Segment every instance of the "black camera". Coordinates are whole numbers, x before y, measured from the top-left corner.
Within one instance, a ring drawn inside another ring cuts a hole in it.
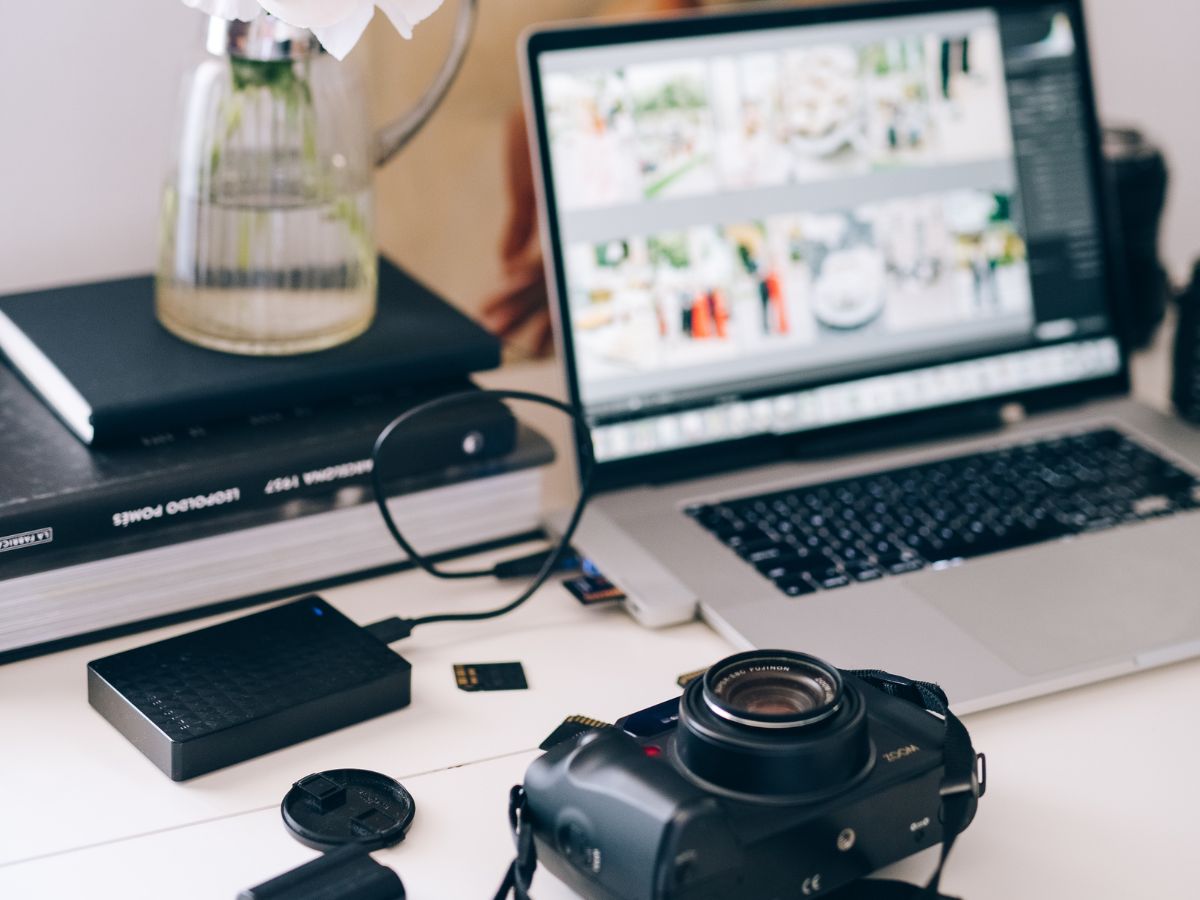
[[[538,860],[583,897],[628,900],[716,900],[720,898],[799,898],[822,895],[896,861],[953,836],[972,820],[982,788],[975,753],[958,719],[930,714],[914,691],[918,684],[883,673],[845,673],[814,657],[788,651],[752,651],[727,658],[687,685],[682,697],[632,715],[552,749],[532,763],[525,778],[525,816],[531,828]],[[952,754],[948,721],[952,719],[961,736]],[[959,800],[952,816],[945,815],[950,794]],[[919,685],[926,697],[931,689],[945,702],[937,686]],[[951,774],[950,755],[962,771]]]

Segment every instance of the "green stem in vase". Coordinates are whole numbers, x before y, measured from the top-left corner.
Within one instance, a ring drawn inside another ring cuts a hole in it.
[[[331,220],[342,223],[360,264],[366,272],[373,272],[375,260],[370,224],[362,214],[355,200],[344,196],[331,174],[321,165],[314,98],[309,78],[309,65],[288,60],[264,61],[230,57],[232,91],[222,99],[218,112],[219,133],[214,140],[209,161],[210,184],[216,186],[218,171],[255,100],[256,92],[267,91],[280,106],[287,129],[299,129],[300,184],[304,193],[321,202],[333,201],[327,214]],[[245,270],[253,263],[251,249],[255,236],[267,224],[266,217],[256,217],[252,229],[248,221],[243,222],[236,236],[237,265]]]

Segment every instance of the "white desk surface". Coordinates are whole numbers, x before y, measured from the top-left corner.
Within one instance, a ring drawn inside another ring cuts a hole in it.
[[[506,794],[537,754],[536,745],[569,713],[611,719],[675,694],[675,676],[707,665],[730,651],[724,641],[698,622],[654,633],[640,628],[617,609],[584,609],[553,583],[515,614],[489,623],[424,627],[396,648],[413,663],[413,704],[407,709],[184,783],[172,783],[88,706],[85,689],[86,661],[226,618],[217,617],[0,667],[0,898],[226,898],[316,856],[286,834],[277,805],[292,782],[314,771],[345,767],[376,769],[401,779],[414,795],[418,811],[407,841],[376,856],[399,872],[412,900],[491,898],[513,853],[506,820]],[[966,717],[976,745],[989,755],[989,789],[975,822],[960,840],[943,883],[946,890],[970,900],[1200,897],[1197,847],[1200,794],[1193,763],[1200,744],[1200,661],[1194,661]],[[450,609],[486,608],[510,599],[509,589],[487,581],[445,583],[411,572],[329,590],[326,597],[358,622]],[[522,660],[531,686],[525,692],[463,693],[454,686],[453,663]],[[1163,396],[1162,354],[1141,362],[1140,380],[1155,399]],[[537,900],[573,896],[543,870],[534,881]],[[929,853],[895,866],[889,874],[918,879],[934,864]]]

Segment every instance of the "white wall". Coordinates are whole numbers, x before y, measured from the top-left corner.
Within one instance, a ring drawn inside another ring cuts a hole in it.
[[[168,157],[180,74],[201,54],[203,18],[175,0],[57,0],[25,3],[4,15],[5,45],[0,57],[0,292],[149,269],[153,263],[160,182]],[[482,0],[487,48],[480,48],[440,118],[381,179],[381,235],[387,249],[465,307],[475,308],[493,278],[496,235],[502,216],[499,155],[501,122],[516,96],[512,40],[522,21],[591,9],[596,0]],[[1143,126],[1169,153],[1174,178],[1164,242],[1174,277],[1183,279],[1200,250],[1200,83],[1195,60],[1200,34],[1200,4],[1193,0],[1088,0],[1102,117]],[[427,50],[398,41],[373,35],[372,48],[393,54],[434,55],[433,43],[446,27],[431,22]],[[439,186],[433,197],[418,190],[431,183]],[[446,159],[468,170],[448,173]],[[396,69],[379,64],[374,71],[391,75]],[[456,121],[462,126],[453,141],[450,125]]]
[[[3,0],[4,47],[0,54],[0,291],[66,282],[149,269],[153,265],[159,192],[168,154],[181,74],[202,50],[203,18],[176,0],[62,0],[22,2]]]

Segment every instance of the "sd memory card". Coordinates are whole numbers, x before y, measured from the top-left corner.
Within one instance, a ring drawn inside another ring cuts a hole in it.
[[[573,715],[567,717],[552,733],[545,738],[539,746],[540,750],[547,750],[556,745],[575,738],[589,731],[612,727],[609,723],[579,715]]]
[[[524,690],[529,687],[520,661],[504,663],[470,664],[454,664],[454,671],[456,683],[460,690],[468,692],[477,692],[515,690]]]
[[[605,602],[624,600],[626,595],[618,588],[601,575],[595,574],[568,579],[563,582],[565,588],[583,605],[592,605]]]

